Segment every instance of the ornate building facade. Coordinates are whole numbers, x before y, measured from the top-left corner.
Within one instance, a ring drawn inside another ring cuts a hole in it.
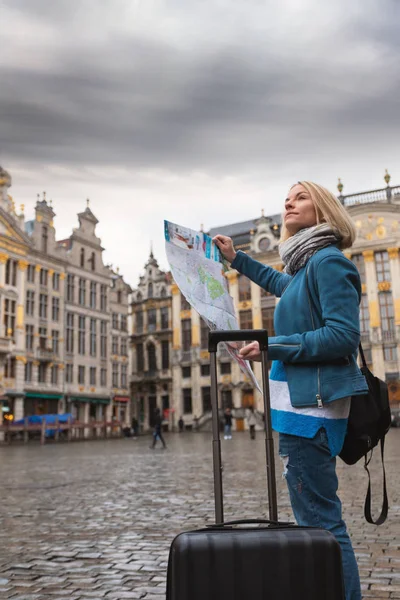
[[[339,199],[349,212],[355,223],[357,236],[354,246],[345,254],[357,265],[362,281],[362,297],[360,311],[361,337],[367,361],[375,374],[388,382],[391,401],[395,410],[400,408],[400,186],[390,187],[390,177],[386,172],[385,179],[386,187],[379,189],[351,195],[342,195],[343,185],[338,181]],[[207,345],[208,328],[181,295],[176,285],[172,282],[169,288],[172,298],[171,407],[177,416],[183,415],[186,425],[201,424],[208,418],[210,411],[210,375]],[[279,270],[283,269],[278,252],[281,221],[281,215],[265,216],[263,212],[259,218],[211,229],[210,236],[220,233],[231,236],[236,248],[245,251],[258,260]],[[227,273],[230,293],[234,300],[241,328],[265,328],[274,336],[273,316],[277,299],[233,270]],[[218,374],[222,405],[235,407],[237,418],[235,422],[238,429],[243,429],[245,408],[252,405],[262,411],[262,398],[253,388],[249,380],[221,349],[218,354]],[[261,366],[257,362],[253,366],[257,378],[261,381]],[[135,310],[140,312],[139,301],[135,305]],[[144,324],[142,336],[147,334]]]
[[[95,231],[98,222],[88,205],[84,211],[78,215],[79,225],[68,239],[57,241],[54,225],[55,212],[45,196],[37,201],[34,220],[25,222],[23,208],[18,215],[8,189],[11,185],[11,176],[0,167],[0,379],[1,419],[17,419],[34,414],[71,412],[79,421],[102,420],[122,416],[125,421],[129,421],[128,344],[127,316],[129,307],[128,296],[130,290],[121,276],[103,264],[101,243]],[[118,352],[113,354],[110,345],[111,334],[118,336]],[[118,363],[118,377],[114,377],[114,363]],[[122,412],[117,409],[120,401],[126,408]]]

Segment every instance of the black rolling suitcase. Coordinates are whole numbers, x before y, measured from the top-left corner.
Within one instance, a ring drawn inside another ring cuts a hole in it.
[[[173,540],[170,550],[167,579],[167,600],[344,600],[344,592],[340,546],[332,534],[322,529],[296,526],[291,523],[278,523],[273,439],[271,424],[267,361],[268,336],[265,330],[243,330],[239,331],[215,331],[209,333],[209,348],[211,364],[211,394],[213,418],[213,451],[216,524],[203,529],[181,533]],[[260,519],[224,522],[223,517],[221,450],[219,434],[216,349],[220,341],[258,340],[262,351],[262,366],[264,398],[268,491],[269,497],[269,521]]]

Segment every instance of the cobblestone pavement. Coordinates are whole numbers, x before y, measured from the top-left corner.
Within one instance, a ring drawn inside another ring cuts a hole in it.
[[[149,450],[149,438],[114,440],[40,446],[13,446],[0,448],[0,598],[18,600],[138,599],[157,600],[164,598],[168,549],[174,535],[182,530],[199,526],[213,519],[211,444],[210,434],[185,433],[167,436],[168,450]],[[344,505],[344,512],[357,553],[365,598],[400,598],[400,428],[389,432],[386,459],[391,511],[387,523],[378,528],[367,524],[362,517],[367,481],[362,465],[347,467],[339,460],[340,492]],[[237,433],[231,441],[223,441],[223,451],[226,518],[262,516],[267,514],[263,440],[261,433],[253,443],[246,433]],[[287,520],[291,514],[284,480],[278,477],[280,517]],[[380,502],[381,480],[377,452],[372,467],[376,508]],[[277,474],[283,470],[277,459]]]

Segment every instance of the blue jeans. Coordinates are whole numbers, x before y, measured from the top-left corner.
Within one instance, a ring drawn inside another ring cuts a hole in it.
[[[224,429],[224,435],[227,437],[231,437],[231,425],[225,424]]]
[[[321,527],[329,531],[335,536],[341,547],[346,600],[362,600],[358,568],[352,545],[343,520],[341,502],[337,495],[338,481],[336,473],[336,458],[331,456],[325,429],[321,428],[313,439],[304,438],[286,434],[279,433],[279,454],[284,462],[285,468],[284,474],[286,479],[292,508],[297,524],[301,526],[314,526]]]

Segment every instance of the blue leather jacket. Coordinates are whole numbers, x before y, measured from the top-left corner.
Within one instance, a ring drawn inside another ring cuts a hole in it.
[[[310,258],[306,265],[293,276],[279,272],[253,259],[239,250],[231,266],[263,288],[281,299],[276,307],[274,316],[275,336],[269,339],[269,357],[273,360],[280,360],[285,364],[291,401],[294,407],[320,406],[343,397],[364,394],[368,389],[366,381],[357,364],[357,355],[360,338],[359,323],[359,305],[361,294],[361,283],[357,269],[336,246],[332,245],[317,252]]]

